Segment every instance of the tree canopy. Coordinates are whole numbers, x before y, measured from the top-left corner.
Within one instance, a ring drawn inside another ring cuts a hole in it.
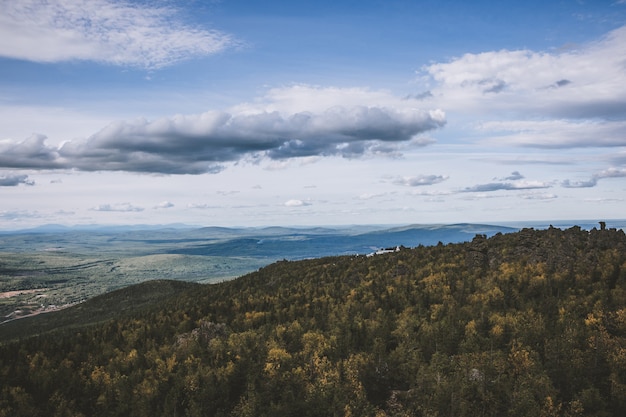
[[[626,416],[626,237],[621,230],[550,229],[545,230],[524,229],[517,233],[475,237],[472,242],[412,248],[373,256],[345,256],[276,263],[235,280],[217,284],[192,286],[150,305],[96,322],[92,321],[0,344],[0,416],[493,416]],[[84,316],[89,316],[89,301],[80,307]],[[109,295],[110,309],[115,310],[117,297]]]

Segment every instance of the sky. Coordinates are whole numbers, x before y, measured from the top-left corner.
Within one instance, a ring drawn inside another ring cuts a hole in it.
[[[477,1],[453,0],[267,1],[235,0],[0,0],[0,231],[50,224],[183,224],[213,226],[481,223],[582,219],[624,219],[626,204],[626,0]]]

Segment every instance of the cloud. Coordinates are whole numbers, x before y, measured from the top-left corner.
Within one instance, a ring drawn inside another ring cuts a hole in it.
[[[538,200],[547,201],[556,199],[558,196],[552,193],[524,193],[519,196],[520,198],[528,200]]]
[[[563,87],[572,83],[571,81],[566,79],[562,79],[562,80],[557,81],[553,86],[557,88]]]
[[[41,169],[39,168],[59,168],[63,166],[59,161],[59,153],[57,148],[50,147],[45,143],[47,138],[44,135],[36,134],[24,140],[16,143],[8,140],[0,140],[0,167]]]
[[[600,172],[593,175],[590,179],[586,180],[573,181],[568,179],[564,180],[561,184],[562,187],[567,188],[589,188],[594,187],[598,184],[599,180],[609,178],[622,178],[626,177],[626,168],[610,168]]]
[[[312,204],[309,202],[297,199],[292,199],[285,202],[284,205],[288,207],[297,207],[308,206]]]
[[[495,78],[493,79],[487,79],[481,80],[476,83],[482,88],[482,93],[499,93],[503,91],[507,86],[506,82],[500,79]]]
[[[439,190],[434,191],[432,190],[421,190],[419,191],[413,191],[409,194],[416,196],[435,197],[441,197],[451,195],[455,193],[453,191]]]
[[[551,51],[505,50],[466,54],[448,61],[427,65],[420,70],[419,78],[426,81],[433,97],[426,97],[421,103],[444,108],[453,120],[456,113],[482,122],[476,124],[481,135],[489,138],[486,143],[502,145],[508,144],[546,148],[599,147],[626,146],[626,73],[624,69],[626,34],[626,26],[622,26],[596,41],[585,44],[575,49]]]
[[[172,174],[190,174],[217,173],[224,169],[224,163],[250,158],[254,160],[265,158],[278,161],[293,158],[336,156],[353,158],[365,155],[396,155],[403,146],[426,146],[434,141],[420,136],[425,132],[439,128],[445,124],[445,114],[440,110],[424,110],[416,108],[406,101],[388,94],[364,90],[346,89],[344,97],[339,89],[293,87],[280,92],[272,90],[269,95],[256,103],[238,106],[230,111],[210,111],[194,115],[180,115],[152,120],[140,119],[116,122],[83,140],[67,141],[57,147],[49,146],[44,135],[36,135],[21,142],[0,141],[0,167],[11,168],[74,169],[85,171],[121,171]],[[311,102],[309,110],[303,109],[302,96],[320,98]],[[321,109],[318,104],[333,99],[334,106]],[[284,109],[290,101],[299,111]],[[364,104],[352,104],[359,97]]]
[[[410,187],[431,185],[439,183],[444,181],[448,179],[448,176],[440,175],[417,175],[419,176],[401,177],[397,178],[392,182],[396,185],[410,186]]]
[[[17,186],[21,184],[28,185],[35,185],[34,181],[28,179],[28,175],[20,175],[11,174],[7,175],[0,175],[0,187],[4,187]]]
[[[116,65],[156,69],[193,57],[215,54],[237,44],[232,36],[218,31],[187,25],[178,18],[178,11],[172,2],[163,6],[150,5],[145,2],[133,2],[121,0],[1,0],[3,12],[0,16],[0,55],[5,57],[38,62],[56,62],[78,60],[93,61]]]
[[[597,178],[593,177],[588,180],[578,181],[574,181],[567,179],[563,181],[562,180],[561,186],[565,188],[588,188],[595,187],[597,184]]]
[[[516,182],[497,182],[475,185],[471,187],[467,187],[462,190],[462,192],[491,192],[505,190],[505,191],[538,189],[549,188],[552,186],[548,183],[536,181],[518,181]]]
[[[356,198],[359,200],[369,200],[371,199],[383,197],[387,195],[386,193],[362,193]]]
[[[609,169],[602,171],[596,175],[598,179],[599,178],[619,178],[626,177],[626,168],[609,168]]]
[[[488,139],[482,139],[482,143],[494,145],[506,143],[519,146],[552,149],[579,147],[613,147],[626,146],[626,121],[611,121],[593,120],[577,121],[557,119],[548,120],[506,121],[508,120],[486,122],[478,125],[478,130],[488,135]]]
[[[175,206],[172,202],[166,201],[162,201],[153,208],[158,209],[164,209],[171,208]]]
[[[517,171],[513,171],[510,176],[504,178],[501,180],[508,181],[513,181],[520,180],[524,178],[524,176]]]
[[[433,96],[432,92],[427,90],[423,92],[415,94],[410,94],[404,97],[407,100],[411,99],[416,100],[421,100],[429,98],[432,98]]]
[[[191,203],[186,207],[193,209],[213,209],[221,207],[219,206],[206,204],[200,203]]]
[[[140,212],[144,210],[143,208],[134,206],[129,203],[122,203],[120,204],[102,204],[95,207],[91,209],[92,211],[107,212]]]
[[[514,110],[526,114],[574,118],[598,117],[621,114],[626,97],[625,75],[623,69],[623,45],[626,40],[626,25],[608,33],[601,41],[588,43],[577,49],[560,52],[538,52],[527,50],[505,50],[463,55],[446,63],[436,63],[423,68],[424,72],[436,82],[437,86],[431,89],[434,96],[445,98],[448,109],[452,106],[472,111]],[[494,89],[507,94],[489,94]],[[551,85],[559,87],[555,89],[543,88]],[[505,89],[499,86],[506,85]]]

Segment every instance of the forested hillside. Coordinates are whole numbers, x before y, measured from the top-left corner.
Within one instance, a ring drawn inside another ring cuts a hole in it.
[[[142,308],[121,311],[114,319],[76,321],[72,327],[0,344],[0,416],[478,416],[626,416],[626,237],[622,230],[582,230],[578,227],[569,229],[526,230],[489,237],[478,235],[472,242],[406,249],[375,256],[343,256],[274,264],[235,280],[212,285],[196,285]],[[85,317],[91,315],[89,302],[80,306]],[[116,310],[116,297],[109,296],[110,309]],[[52,314],[72,314],[76,307]],[[102,300],[93,308],[102,309]]]

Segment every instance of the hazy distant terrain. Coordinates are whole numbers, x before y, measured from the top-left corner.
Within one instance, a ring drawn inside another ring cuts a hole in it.
[[[237,228],[175,226],[158,228],[147,226],[119,227],[103,227],[93,226],[72,228],[51,225],[28,230],[0,232],[0,321],[63,307],[112,290],[152,279],[168,279],[207,283],[230,279],[256,270],[277,260],[295,260],[337,255],[373,253],[382,248],[413,247],[469,241],[477,234],[491,235],[519,230],[520,226],[502,226],[467,224],[448,225],[413,225],[398,227],[372,226],[322,227],[299,228],[293,227]],[[580,223],[583,228],[594,228],[598,223]],[[608,223],[611,228],[624,225]]]
[[[58,226],[47,226],[29,230],[0,233],[0,321],[63,307],[112,290],[152,279],[170,279],[194,282],[215,282],[240,276],[280,259],[293,260],[343,254],[367,254],[386,247],[427,245],[471,240],[476,233],[492,235],[498,232],[507,233],[517,229],[507,227],[460,224],[456,225],[420,225],[392,228],[369,226],[358,226],[335,228],[223,228],[215,227],[201,228],[179,227],[160,228],[140,227],[104,227],[70,228]]]

